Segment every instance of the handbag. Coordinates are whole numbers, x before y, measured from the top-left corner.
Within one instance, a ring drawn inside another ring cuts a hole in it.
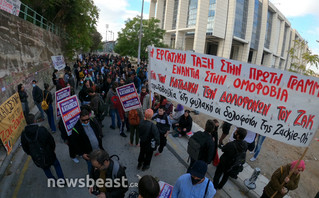
[[[216,149],[216,153],[214,158],[213,161],[213,166],[216,166],[214,167],[218,166],[218,165],[220,161],[218,153],[218,149]]]

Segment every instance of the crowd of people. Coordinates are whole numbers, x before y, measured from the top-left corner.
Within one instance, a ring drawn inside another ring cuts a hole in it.
[[[116,160],[105,151],[102,143],[103,131],[119,129],[119,136],[127,137],[125,130],[130,133],[128,140],[130,145],[139,147],[140,151],[136,168],[144,171],[150,168],[152,156],[158,156],[162,153],[167,142],[167,137],[172,130],[174,137],[182,137],[191,132],[193,122],[190,111],[179,104],[174,108],[172,101],[156,93],[150,94],[148,88],[148,77],[147,64],[142,63],[136,67],[131,64],[128,58],[110,55],[99,56],[95,55],[82,56],[85,59],[76,61],[72,69],[67,65],[63,72],[55,70],[52,75],[52,83],[57,91],[69,86],[71,90],[71,95],[77,94],[81,107],[80,118],[75,125],[70,136],[65,129],[62,119],[58,121],[58,127],[62,138],[69,148],[69,156],[75,163],[79,162],[78,156],[83,158],[87,164],[88,174],[95,179],[101,178],[105,179],[126,178],[125,168]],[[224,122],[222,126],[223,135],[218,139],[218,133],[219,123],[217,119],[207,121],[203,132],[196,132],[190,139],[188,153],[190,157],[190,164],[186,174],[178,178],[173,190],[172,197],[204,197],[211,198],[216,194],[216,190],[222,189],[230,176],[236,178],[239,171],[235,170],[234,166],[240,153],[246,153],[247,149],[255,154],[251,161],[255,161],[260,151],[264,136],[259,135],[257,147],[255,147],[256,134],[241,128],[234,128],[232,141],[224,145],[223,140],[229,133],[232,124]],[[32,83],[33,88],[32,92],[33,100],[40,113],[40,119],[36,119],[30,112],[27,100],[28,96],[21,83],[17,86],[26,120],[28,125],[22,134],[21,141],[24,151],[31,156],[36,165],[43,169],[48,178],[55,178],[51,172],[50,166],[54,165],[58,178],[65,178],[59,162],[55,154],[55,142],[49,131],[44,126],[38,126],[36,122],[45,120],[44,112],[46,113],[48,122],[52,133],[56,133],[53,99],[48,82],[44,84],[44,90],[40,89],[35,79]],[[304,161],[297,169],[289,180],[289,167],[295,167],[295,163],[285,166],[284,170],[275,172],[278,181],[272,181],[265,188],[263,197],[270,197],[272,192],[278,192],[276,197],[283,197],[288,191],[296,188],[299,180],[299,172],[304,171]],[[133,82],[139,96],[141,108],[136,109],[125,112],[120,102],[116,88]],[[144,176],[139,183],[140,197],[149,198],[159,196],[159,186],[156,180],[151,176]],[[89,192],[100,197],[124,197],[128,189],[122,186],[96,189],[90,188]],[[217,168],[212,182],[205,176],[208,165],[213,163]],[[106,116],[110,116],[111,126],[104,126],[103,121]],[[217,149],[219,145],[224,154],[220,157],[220,162],[214,163],[219,159]],[[274,182],[278,183],[285,182],[285,185],[273,185]]]

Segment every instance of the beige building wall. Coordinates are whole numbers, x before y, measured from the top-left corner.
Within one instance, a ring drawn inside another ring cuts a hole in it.
[[[228,1],[218,0],[216,0],[216,9],[214,21],[214,28],[213,35],[219,38],[220,38],[224,39],[225,37],[226,28],[227,20],[228,12],[227,14],[228,6]]]
[[[179,2],[178,8],[178,12],[176,26],[176,30],[175,47],[176,49],[180,49],[182,50],[184,49],[185,41],[184,43],[185,37],[185,32],[179,29],[186,28],[187,19],[188,11],[188,5],[189,1],[185,1],[181,0]]]
[[[155,16],[156,1],[157,0],[151,0],[150,5],[149,15],[149,19],[152,18],[156,17]]]
[[[258,47],[256,60],[255,64],[260,65],[261,65],[262,58],[264,50],[265,37],[266,33],[267,22],[268,8],[268,0],[263,0],[262,7],[261,27],[260,31],[260,35]]]
[[[159,25],[159,27],[163,28],[162,27],[162,22],[163,24],[162,18],[163,20],[164,3],[165,0],[157,0],[156,16],[157,17],[155,18],[160,20]]]
[[[174,4],[174,0],[166,0],[165,16],[164,25],[164,29],[167,30],[171,30],[172,28],[173,18]],[[166,45],[170,46],[171,38],[171,33],[167,33],[164,35],[164,39],[163,41]]]
[[[198,10],[197,14],[195,30],[194,41],[194,51],[198,53],[205,53],[206,34],[207,30],[207,23],[209,4],[209,0],[199,0],[198,3]]]
[[[234,28],[235,20],[236,4],[236,0],[229,0],[228,11],[228,15],[227,22],[225,39],[223,44],[222,57],[229,58],[230,58],[230,56],[232,45]]]

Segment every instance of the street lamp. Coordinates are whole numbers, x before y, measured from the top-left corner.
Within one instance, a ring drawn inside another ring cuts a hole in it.
[[[138,65],[140,65],[140,61],[141,49],[141,45],[142,31],[142,26],[143,14],[144,0],[142,0],[142,4],[141,17],[140,25],[139,38],[138,54]]]

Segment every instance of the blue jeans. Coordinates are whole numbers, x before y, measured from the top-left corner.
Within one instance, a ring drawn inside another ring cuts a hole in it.
[[[35,104],[39,110],[41,114],[41,118],[44,119],[45,119],[44,114],[44,112],[41,106],[41,103],[39,103],[35,102]]]
[[[52,104],[49,104],[49,106],[48,110],[45,111],[46,115],[47,113],[48,121],[49,124],[52,132],[53,130],[55,133],[56,129],[56,128],[54,120],[53,109]]]
[[[58,160],[59,159],[56,159],[53,164],[54,167],[57,175],[58,177],[59,178],[63,178],[64,180],[64,175],[60,164]],[[51,178],[56,179],[53,175],[51,171],[50,167],[46,168],[43,168],[43,170],[45,174],[48,177],[46,178]]]
[[[254,151],[254,158],[258,158],[257,157],[261,149],[261,147],[266,137],[261,135],[259,135],[257,140],[257,144]]]
[[[115,128],[115,114],[117,118],[117,126],[120,127],[121,125],[121,119],[119,113],[117,109],[110,109],[110,114],[112,122],[111,126]]]

